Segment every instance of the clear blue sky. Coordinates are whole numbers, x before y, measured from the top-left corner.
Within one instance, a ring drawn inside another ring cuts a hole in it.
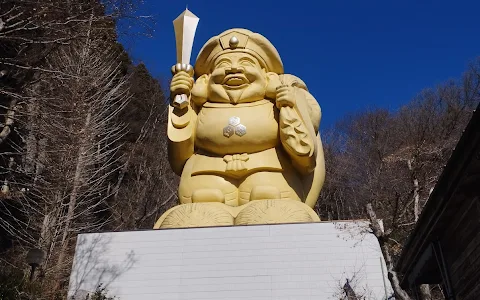
[[[459,78],[471,60],[480,55],[480,0],[472,1],[405,1],[395,0],[371,1],[367,0],[291,1],[266,1],[160,0],[146,0],[140,12],[153,15],[157,20],[154,37],[150,39],[139,38],[124,44],[136,62],[143,62],[153,75],[165,79],[171,78],[170,67],[176,62],[175,41],[172,21],[187,7],[200,18],[192,55],[193,61],[203,44],[211,37],[227,29],[237,27],[246,28],[264,35],[273,43],[281,55],[286,73],[294,74],[303,79],[322,107],[323,115],[321,127],[329,127],[348,113],[372,107],[381,107],[394,110],[408,101],[425,87],[432,87],[449,79]]]

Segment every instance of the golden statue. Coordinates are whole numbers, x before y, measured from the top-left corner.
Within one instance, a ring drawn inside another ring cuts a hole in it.
[[[199,53],[194,68],[187,63],[178,64],[172,68],[173,75],[170,90],[175,99],[169,108],[168,128],[169,150],[169,159],[172,169],[181,176],[178,194],[181,204],[167,211],[155,224],[155,228],[189,227],[304,222],[320,221],[313,209],[325,179],[325,169],[323,151],[319,133],[321,114],[319,105],[302,80],[290,74],[284,74],[282,61],[275,47],[262,35],[243,29],[230,29],[208,40]]]

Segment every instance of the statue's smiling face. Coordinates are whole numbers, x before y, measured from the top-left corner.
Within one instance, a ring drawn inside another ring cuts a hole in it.
[[[214,62],[208,86],[209,100],[213,102],[224,102],[239,103],[259,101],[265,98],[266,78],[266,73],[256,58],[250,54],[238,52],[221,54]]]

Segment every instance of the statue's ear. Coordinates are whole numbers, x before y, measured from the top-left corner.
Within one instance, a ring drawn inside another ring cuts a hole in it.
[[[266,75],[267,82],[266,91],[266,97],[270,99],[275,99],[276,97],[276,91],[277,87],[281,85],[281,82],[278,74],[271,72],[267,72]]]
[[[204,74],[197,79],[192,89],[191,93],[192,97],[192,101],[199,107],[203,105],[207,100],[208,96],[208,87],[209,75],[205,74]]]

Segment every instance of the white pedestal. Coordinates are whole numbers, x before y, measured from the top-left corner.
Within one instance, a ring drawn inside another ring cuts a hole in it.
[[[78,236],[76,251],[70,281],[69,296],[84,296],[87,291],[94,291],[100,282],[105,285],[110,294],[122,300],[201,299],[257,300],[278,299],[338,299],[347,278],[355,291],[369,299],[385,299],[385,282],[389,294],[391,289],[387,279],[382,274],[382,265],[381,253],[376,239],[366,231],[366,223],[349,221],[293,224],[155,230],[82,234]]]

